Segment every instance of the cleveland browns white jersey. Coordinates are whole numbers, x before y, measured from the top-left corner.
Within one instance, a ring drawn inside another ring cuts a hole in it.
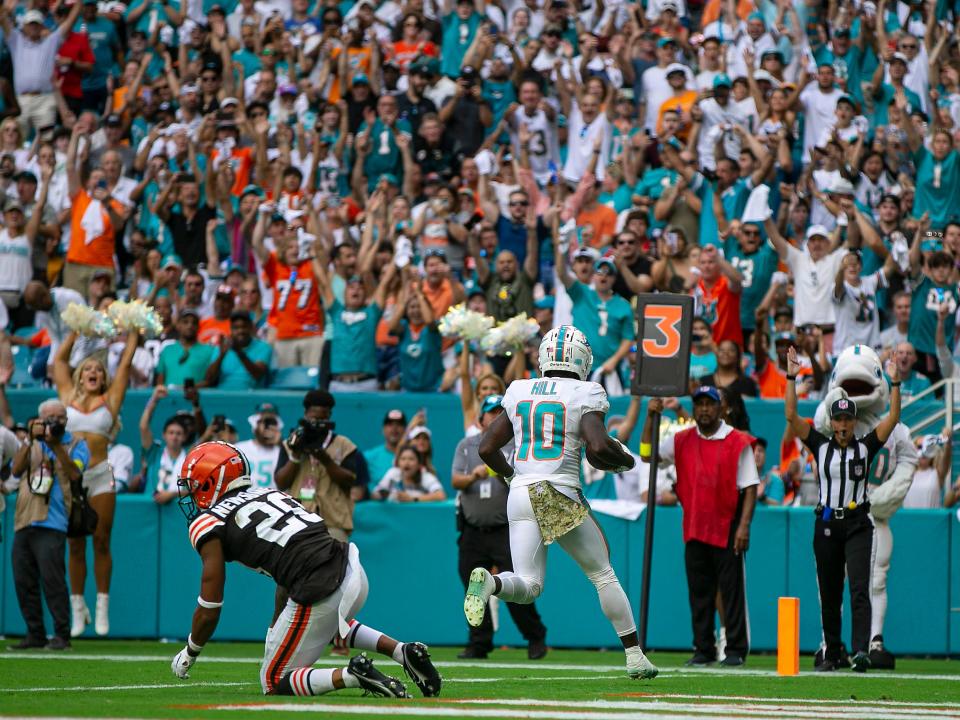
[[[502,406],[513,425],[515,441],[514,464],[516,473],[510,484],[524,486],[546,479],[555,484],[579,488],[582,441],[580,433],[581,418],[588,412],[606,413],[610,408],[605,390],[597,383],[564,378],[543,378],[533,380],[519,380],[512,383],[503,397]]]

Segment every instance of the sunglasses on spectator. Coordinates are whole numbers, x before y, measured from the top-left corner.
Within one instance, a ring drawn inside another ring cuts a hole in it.
[[[900,48],[904,50],[911,49],[918,49],[918,45],[916,44],[911,43],[907,43],[905,44],[901,44]]]
[[[742,234],[745,236],[750,237],[758,237],[760,236],[760,232],[756,230],[742,230]]]
[[[634,240],[619,240],[614,243],[618,246],[625,245],[635,245],[638,243]]]
[[[208,76],[203,76],[202,75],[201,80],[205,82],[213,82],[217,80],[219,76],[213,75],[206,75]]]
[[[529,202],[527,201],[510,201],[509,204],[511,206],[529,206]]]

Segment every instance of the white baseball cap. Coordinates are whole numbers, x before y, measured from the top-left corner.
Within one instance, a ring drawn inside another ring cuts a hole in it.
[[[32,9],[25,12],[22,16],[21,25],[24,26],[31,23],[43,24],[45,19],[44,15],[40,10]]]
[[[821,236],[829,239],[829,232],[826,227],[822,225],[817,224],[809,227],[806,233],[806,239],[810,239],[815,236]]]

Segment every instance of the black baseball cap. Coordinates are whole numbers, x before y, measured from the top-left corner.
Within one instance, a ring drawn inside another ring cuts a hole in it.
[[[857,418],[857,408],[856,404],[853,400],[846,398],[840,398],[832,403],[830,410],[830,418],[836,418],[846,416],[853,418]]]

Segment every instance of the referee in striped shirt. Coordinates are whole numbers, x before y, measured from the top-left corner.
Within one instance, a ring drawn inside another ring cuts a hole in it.
[[[888,366],[891,389],[889,414],[864,438],[854,437],[857,410],[855,402],[845,398],[837,399],[830,407],[831,438],[814,430],[808,421],[798,414],[795,380],[800,367],[795,348],[788,350],[785,407],[786,419],[793,431],[815,456],[819,483],[819,500],[816,510],[814,545],[819,589],[824,643],[823,660],[815,667],[819,672],[836,670],[841,658],[841,613],[845,573],[848,579],[852,610],[852,669],[864,673],[870,665],[868,653],[871,621],[870,575],[874,538],[874,528],[867,496],[868,468],[893,431],[900,418],[900,379],[895,364]]]

